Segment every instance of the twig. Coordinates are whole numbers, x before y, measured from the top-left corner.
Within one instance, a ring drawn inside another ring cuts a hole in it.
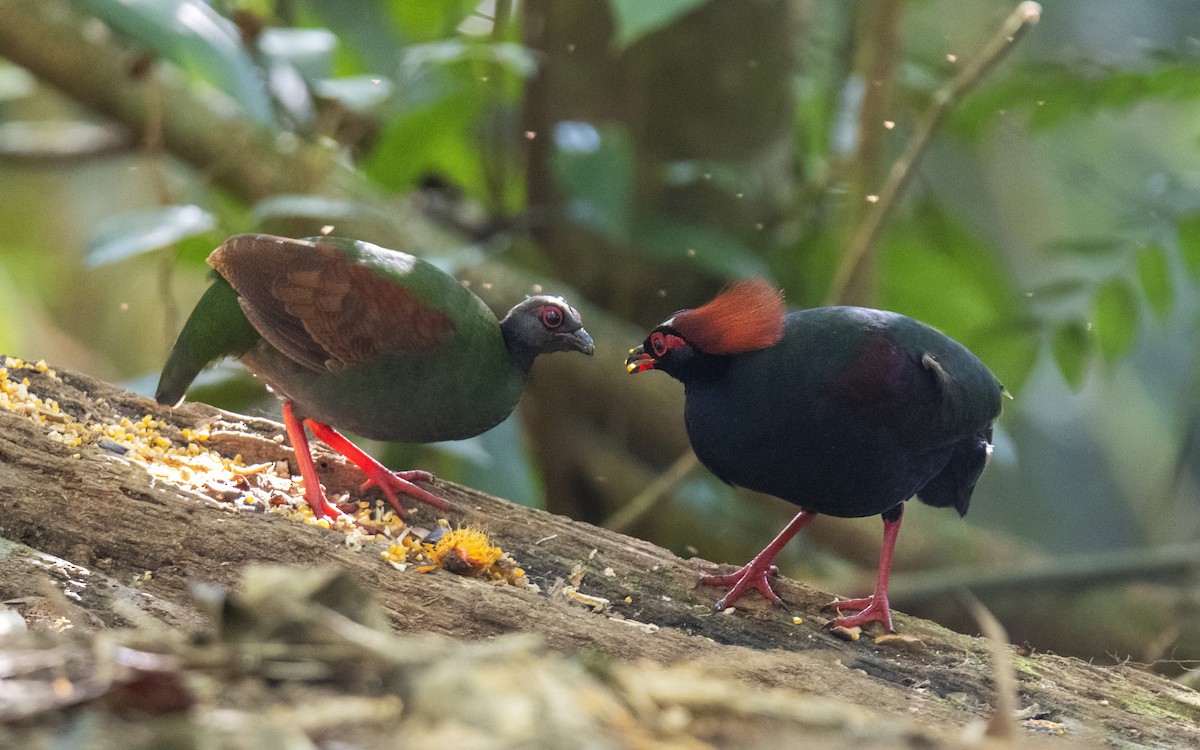
[[[975,59],[967,65],[949,82],[934,94],[932,107],[921,122],[899,159],[894,163],[875,201],[853,233],[842,254],[827,300],[833,304],[841,300],[864,259],[876,243],[882,227],[895,208],[899,198],[910,182],[935,133],[955,104],[981,80],[997,64],[1002,60],[1026,31],[1040,20],[1041,7],[1038,3],[1028,0],[1021,2]]]
[[[1011,743],[1015,738],[1014,717],[1016,713],[1018,691],[1012,656],[1008,648],[1009,641],[1007,633],[1002,625],[990,611],[974,596],[965,590],[959,592],[959,596],[966,602],[983,635],[987,640],[992,659],[992,667],[996,694],[991,715],[988,720],[984,735],[991,738]]]
[[[880,125],[888,119],[897,82],[895,72],[899,67],[902,55],[901,35],[903,0],[874,0],[861,6],[869,9],[862,20],[863,29],[857,42],[855,69],[862,88],[861,102],[855,126],[855,148],[849,162],[846,182],[848,195],[859,196],[874,192],[887,167],[887,129]],[[875,265],[864,260],[842,291],[842,302],[870,304],[874,297]],[[851,200],[843,213],[841,235],[844,240],[863,222],[872,205],[865,201]]]
[[[689,451],[679,457],[666,472],[660,475],[640,493],[603,523],[602,527],[615,531],[622,532],[631,526],[686,480],[693,470],[700,465],[694,453]]]
[[[143,148],[150,178],[160,205],[167,206],[176,202],[166,177],[166,152],[163,139],[163,106],[162,83],[153,75],[153,63],[148,62],[143,73],[145,80],[146,118],[143,136]],[[164,346],[169,348],[179,328],[179,313],[177,300],[171,290],[178,251],[174,242],[160,254],[158,280],[160,301],[163,311]]]
[[[502,216],[508,211],[506,196],[510,191],[506,189],[510,180],[509,171],[511,156],[509,148],[515,139],[509,121],[505,116],[504,92],[506,70],[497,58],[493,57],[488,66],[487,91],[484,106],[484,134],[482,146],[486,153],[482,163],[485,183],[487,187],[487,210],[490,216]],[[512,0],[498,0],[494,4],[492,42],[498,45],[508,41],[514,10]]]
[[[914,602],[940,597],[959,589],[968,589],[976,594],[1012,590],[1028,591],[1032,588],[1076,588],[1088,585],[1108,585],[1125,581],[1150,580],[1161,582],[1169,575],[1184,577],[1200,569],[1200,543],[1191,542],[1169,545],[1148,549],[1135,549],[1081,554],[1054,558],[1030,567],[999,572],[994,570],[938,571],[897,575],[893,578],[890,592],[893,602]]]

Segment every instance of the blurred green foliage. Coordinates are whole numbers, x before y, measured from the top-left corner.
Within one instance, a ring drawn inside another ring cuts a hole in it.
[[[866,3],[762,4],[788,22],[768,25],[771,39],[738,39],[705,20],[742,12],[723,0],[578,4],[380,0],[349,3],[78,0],[125,43],[154,54],[155,64],[217,93],[287,143],[318,141],[385,195],[412,195],[433,220],[462,231],[458,262],[505,250],[503,260],[581,286],[593,268],[606,274],[590,300],[644,326],[664,309],[701,302],[700,292],[736,276],[770,275],[797,306],[821,303],[865,195],[848,195],[847,180],[863,130],[856,116],[870,89],[855,66]],[[1200,16],[1188,2],[1047,1],[1044,22],[953,110],[895,211],[872,258],[877,304],[913,315],[943,329],[978,352],[1017,396],[1001,423],[996,463],[985,477],[972,516],[1070,550],[1188,538],[1200,532],[1196,468],[1200,416],[1196,349],[1200,271]],[[51,123],[95,122],[95,118],[9,65],[0,72],[0,350],[53,361],[148,389],[170,341],[203,285],[204,255],[228,234],[299,224],[340,226],[377,218],[380,208],[342,195],[281,193],[248,207],[213,185],[208,176],[142,147],[143,133],[96,145],[94,131],[54,129]],[[925,0],[906,7],[889,120],[876,124],[888,167],[930,107],[933,96],[1011,10],[1007,3]],[[462,446],[394,449],[394,455],[531,503],[542,502],[538,468],[530,462],[518,424]],[[699,67],[734,43],[789,51],[777,61],[747,57],[738,75],[776,75],[792,94],[743,113],[696,115],[771,88],[757,78],[713,78],[711,96],[665,123],[644,114],[676,111],[638,85],[658,73]],[[550,22],[577,12],[603,15],[588,48],[540,47]],[[202,384],[204,398],[241,409],[271,410],[274,401],[223,376]],[[619,107],[593,112],[584,101],[550,107],[555,90],[598,91],[620,72]],[[688,486],[673,511],[689,518],[726,488]],[[1174,524],[1129,524],[1150,496]],[[554,221],[571,229],[562,247],[529,240]],[[729,144],[688,137],[717,122],[732,124]],[[562,55],[585,55],[613,68],[559,67]],[[548,156],[545,181],[529,165],[538,152]],[[573,116],[545,122],[538,112],[566,110]],[[1130,462],[1130,451],[1171,460]],[[1134,435],[1127,425],[1155,426]]]
[[[620,45],[628,45],[660,28],[668,25],[678,17],[704,4],[705,0],[663,0],[653,3],[640,2],[639,0],[611,0],[611,7],[617,24],[616,43]]]
[[[263,124],[272,124],[271,100],[264,85],[264,79],[240,37],[236,26],[206,3],[189,0],[89,0],[85,6],[112,29],[135,39],[195,78],[207,81],[234,99],[246,115]]]

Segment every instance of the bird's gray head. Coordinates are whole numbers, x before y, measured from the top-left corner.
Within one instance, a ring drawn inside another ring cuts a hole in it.
[[[591,356],[595,349],[592,337],[583,329],[580,314],[561,297],[540,295],[529,297],[512,308],[500,323],[506,344],[513,355],[531,364],[534,357],[540,354],[562,351],[579,351]]]

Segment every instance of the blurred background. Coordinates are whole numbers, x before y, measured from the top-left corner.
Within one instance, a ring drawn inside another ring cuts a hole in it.
[[[682,389],[666,376],[627,377],[624,353],[672,311],[704,302],[733,278],[764,275],[779,283],[794,307],[837,302],[887,307],[924,320],[974,349],[1014,394],[998,425],[995,454],[965,518],[912,504],[897,550],[892,605],[973,633],[956,591],[967,585],[995,611],[1019,644],[1111,662],[1131,660],[1188,680],[1200,654],[1200,367],[1200,14],[1191,0],[1046,0],[1037,25],[1013,24],[1018,4],[985,0],[673,0],[377,1],[259,0],[0,0],[0,352],[68,367],[150,394],[166,352],[205,284],[204,257],[230,233],[260,231],[296,236],[333,232],[420,254],[461,277],[499,311],[537,289],[569,295],[598,341],[597,357],[545,357],[517,414],[492,432],[461,444],[369,447],[396,468],[425,468],[500,495],[653,540],[682,555],[740,564],[757,552],[795,511],[783,501],[733,491],[694,466],[682,427]],[[869,593],[881,535],[880,519],[819,519],[778,559],[784,572],[843,595]],[[189,397],[245,413],[277,416],[279,405],[232,362],[206,373]]]

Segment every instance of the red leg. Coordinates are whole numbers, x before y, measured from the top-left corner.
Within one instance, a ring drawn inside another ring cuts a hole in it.
[[[303,426],[295,416],[290,402],[285,402],[282,409],[285,428],[294,451],[301,475],[304,479],[306,499],[316,517],[334,519],[344,514],[329,502],[322,490],[312,458],[306,433]]]
[[[392,472],[331,427],[310,419],[305,422],[314,435],[360,468],[369,477],[362,489],[375,485],[381,488],[398,514],[404,516],[408,513],[396,496],[396,491],[441,509],[449,508],[444,500],[415,485],[414,481],[430,481],[434,477],[431,473],[423,471],[412,471]]]
[[[889,633],[894,631],[888,596],[888,584],[893,553],[902,518],[903,505],[894,519],[884,519],[884,534],[875,590],[871,597],[835,601],[827,606],[840,613],[843,609],[857,610],[857,614],[837,617],[829,624],[833,626],[854,627],[873,621],[881,622]]]
[[[715,611],[722,611],[732,605],[750,589],[756,589],[769,600],[776,604],[782,603],[769,584],[768,576],[777,572],[777,568],[771,564],[775,556],[792,538],[801,529],[817,515],[803,509],[789,523],[767,546],[746,565],[729,575],[717,576],[703,576],[699,581],[706,586],[731,586],[730,590],[714,606]]]

